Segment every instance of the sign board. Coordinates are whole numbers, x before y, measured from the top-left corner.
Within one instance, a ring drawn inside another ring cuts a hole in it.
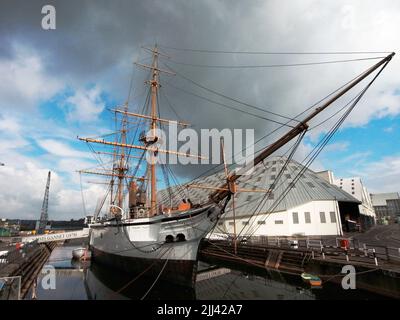
[[[80,230],[61,233],[48,234],[33,236],[26,237],[22,237],[22,238],[21,242],[26,243],[28,243],[36,240],[40,243],[57,241],[61,241],[71,239],[84,238],[89,236],[89,228],[85,228],[81,230]]]

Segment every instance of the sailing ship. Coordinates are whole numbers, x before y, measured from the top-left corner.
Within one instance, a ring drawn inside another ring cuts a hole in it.
[[[161,149],[157,145],[159,138],[157,132],[158,125],[174,123],[183,126],[188,125],[177,120],[169,120],[158,117],[158,91],[160,87],[159,73],[171,73],[171,71],[160,69],[158,65],[158,57],[163,54],[156,47],[146,49],[152,52],[152,65],[138,65],[151,71],[151,77],[148,82],[150,97],[149,102],[150,114],[133,113],[129,111],[127,102],[122,109],[113,109],[115,115],[122,116],[120,129],[116,132],[114,141],[91,138],[78,138],[90,144],[100,144],[112,147],[112,167],[109,171],[97,172],[85,170],[80,173],[97,174],[110,177],[108,192],[110,200],[109,213],[104,219],[95,218],[90,225],[90,248],[92,252],[92,260],[130,273],[141,274],[168,281],[181,285],[193,287],[195,282],[199,246],[201,241],[215,226],[230,201],[234,199],[234,194],[238,191],[237,184],[238,179],[277,150],[308,130],[308,122],[323,111],[334,102],[380,67],[384,68],[394,55],[393,53],[385,57],[358,77],[345,85],[324,103],[315,109],[280,138],[260,151],[255,157],[253,163],[231,174],[226,173],[226,181],[222,182],[220,187],[212,190],[208,200],[203,203],[193,205],[188,202],[176,207],[164,208],[157,201],[157,181],[160,174],[156,158],[161,153],[193,157],[201,156]],[[128,143],[127,138],[128,125],[131,117],[144,122],[148,127],[147,134],[142,134],[138,140],[140,143]],[[140,160],[134,170],[128,165],[133,158]],[[150,157],[149,161],[142,161],[145,153]],[[141,167],[145,168],[142,176],[137,175]],[[140,152],[142,156],[132,155],[132,150]],[[124,209],[126,201],[129,207]],[[128,195],[130,200],[125,201]]]

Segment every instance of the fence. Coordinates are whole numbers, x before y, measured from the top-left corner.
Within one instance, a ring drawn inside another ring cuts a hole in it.
[[[20,300],[21,294],[21,276],[16,276],[14,277],[6,277],[0,278],[0,300]]]
[[[277,237],[255,236],[247,239],[247,242],[252,244],[283,248],[284,249],[288,248],[301,250],[311,252],[312,258],[321,257],[324,259],[328,256],[335,257],[341,256],[345,257],[347,261],[354,260],[359,260],[366,259],[375,264],[375,265],[379,265],[379,261],[382,261],[394,263],[400,263],[400,248],[375,245],[360,242],[356,239],[342,238],[332,238],[320,239],[313,238]]]

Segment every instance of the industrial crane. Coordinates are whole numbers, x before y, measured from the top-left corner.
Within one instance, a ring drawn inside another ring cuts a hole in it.
[[[40,234],[44,234],[48,220],[48,206],[49,192],[50,184],[51,172],[49,171],[46,185],[44,197],[42,205],[41,212],[40,220],[36,228],[37,233]]]

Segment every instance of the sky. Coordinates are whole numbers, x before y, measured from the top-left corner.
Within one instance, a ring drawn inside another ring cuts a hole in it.
[[[225,95],[285,116],[292,116],[301,112],[378,61],[370,60],[308,66],[272,68],[211,68],[198,66],[290,64],[386,56],[382,53],[358,55],[258,55],[204,53],[172,49],[177,48],[228,51],[298,52],[388,52],[399,52],[400,1],[325,1],[305,0],[283,1],[224,1],[212,0],[190,1],[179,0],[113,1],[98,0],[74,1],[40,1],[0,0],[0,161],[6,165],[0,167],[0,216],[10,218],[39,219],[48,170],[52,172],[49,206],[49,219],[78,219],[93,211],[104,187],[87,183],[87,176],[82,182],[76,170],[93,167],[96,161],[86,144],[79,141],[75,137],[95,137],[111,132],[113,123],[109,109],[128,101],[131,112],[139,110],[145,98],[146,71],[134,66],[132,62],[150,63],[150,55],[141,47],[159,45],[160,51],[168,55],[171,59],[160,59],[163,68],[176,70],[177,76],[161,76],[160,112],[163,118],[176,118],[175,111],[182,120],[193,124],[195,128],[254,128],[257,139],[278,126],[263,119],[227,109],[184,92],[189,92],[263,116],[282,121],[282,118],[236,104],[188,82],[185,77]],[[332,170],[337,177],[359,176],[370,192],[400,192],[400,76],[400,61],[397,54],[362,99],[327,146],[312,165],[314,170]],[[307,134],[295,156],[300,162],[338,118],[334,117]],[[56,30],[42,30],[42,6],[52,4],[56,10]],[[362,85],[338,101],[328,113],[309,124],[314,125],[336,112],[361,90]],[[205,171],[204,166],[176,168],[176,175],[183,181]],[[283,128],[263,143],[267,144],[288,128]]]

